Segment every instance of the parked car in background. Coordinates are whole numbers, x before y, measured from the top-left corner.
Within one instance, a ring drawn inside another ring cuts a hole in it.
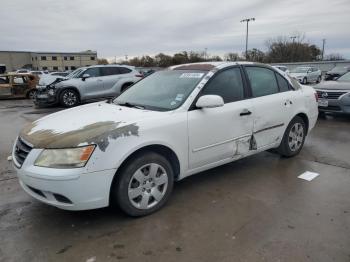
[[[28,74],[2,74],[0,77],[0,99],[17,98],[29,98],[34,99],[36,94],[36,86],[38,82],[38,78],[36,75]]]
[[[130,86],[139,80],[143,77],[134,67],[119,65],[99,65],[97,66],[84,67],[76,70],[63,79],[57,79],[53,82],[45,86],[38,86],[38,92],[34,103],[39,106],[56,104],[60,104],[65,107],[72,107],[86,101],[114,97],[125,91]]]
[[[290,72],[286,66],[278,65],[273,65],[273,67],[278,69],[286,73],[287,74],[291,73]]]
[[[14,145],[12,156],[21,186],[31,196],[43,202],[63,209],[80,210],[105,207],[112,203],[118,204],[123,211],[132,216],[141,216],[150,214],[163,206],[169,198],[175,182],[196,173],[274,148],[283,156],[290,157],[297,155],[302,149],[306,136],[315,125],[318,115],[315,89],[300,85],[296,80],[283,75],[277,70],[270,66],[248,62],[207,62],[175,66],[163,71],[157,72],[137,82],[113,101],[105,101],[86,105],[49,115],[26,126],[20,133]],[[77,75],[87,75],[87,68]],[[93,67],[102,71],[110,67]]]
[[[321,81],[322,77],[322,73],[320,69],[313,67],[306,67],[302,66],[304,67],[296,67],[296,68],[291,70],[290,72],[290,76],[296,78],[300,83],[305,84],[312,82],[314,82],[318,83]]]
[[[350,67],[344,66],[336,66],[331,70],[326,73],[324,78],[326,81],[330,80],[334,80],[341,76],[350,71]]]
[[[350,71],[340,77],[334,81],[329,81],[323,82],[319,84],[314,87],[317,92],[319,100],[318,102],[319,110],[321,113],[328,112],[332,112],[350,114]]]
[[[4,64],[0,64],[0,74],[4,74],[6,71],[6,65]]]
[[[39,71],[37,70],[35,71],[29,71],[29,73],[35,75],[39,76],[39,78],[41,78],[43,74],[44,75],[47,74],[43,71]]]
[[[30,70],[26,69],[17,69],[19,70],[15,71],[15,73],[20,74],[26,74],[30,73]]]

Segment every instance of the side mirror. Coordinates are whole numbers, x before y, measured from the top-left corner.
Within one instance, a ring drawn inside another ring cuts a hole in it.
[[[83,74],[82,79],[84,81],[86,80],[84,79],[90,78],[90,75],[88,74]]]
[[[220,107],[224,106],[224,101],[222,97],[217,95],[203,95],[205,96],[201,96],[196,103],[196,107],[199,108],[213,108]]]

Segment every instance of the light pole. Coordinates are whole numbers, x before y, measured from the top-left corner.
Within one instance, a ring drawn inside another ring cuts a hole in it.
[[[322,61],[324,58],[324,52],[326,39],[322,39],[323,43],[322,50]]]
[[[248,25],[250,21],[255,21],[255,18],[248,18],[244,19],[240,21],[241,23],[246,22],[246,49],[245,53],[246,59],[247,61],[248,44]]]
[[[294,45],[295,39],[298,37],[296,36],[291,36],[290,39],[292,39],[292,49],[291,54],[292,52],[291,57],[292,63],[294,60],[294,49],[295,49]]]

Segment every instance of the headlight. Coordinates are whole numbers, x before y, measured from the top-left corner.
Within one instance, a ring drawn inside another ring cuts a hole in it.
[[[87,146],[67,149],[44,149],[36,160],[34,164],[36,166],[54,168],[77,168],[85,166],[95,148],[95,145],[91,145]]]
[[[48,91],[48,93],[51,97],[52,96],[55,94],[55,89],[54,88],[50,88]]]

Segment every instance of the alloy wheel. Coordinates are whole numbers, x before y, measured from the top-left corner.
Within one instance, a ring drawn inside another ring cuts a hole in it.
[[[64,104],[68,106],[72,106],[75,105],[78,99],[76,95],[73,91],[66,91],[63,95],[63,100]]]
[[[288,143],[290,150],[294,152],[298,150],[299,150],[302,145],[304,137],[304,128],[302,124],[300,123],[295,123],[290,130],[288,138]]]
[[[166,193],[168,184],[168,175],[165,170],[161,165],[155,163],[151,163],[143,166],[136,171],[132,176],[129,183],[128,190],[128,197],[131,204],[135,207],[139,209],[149,209],[155,206],[162,200]]]

